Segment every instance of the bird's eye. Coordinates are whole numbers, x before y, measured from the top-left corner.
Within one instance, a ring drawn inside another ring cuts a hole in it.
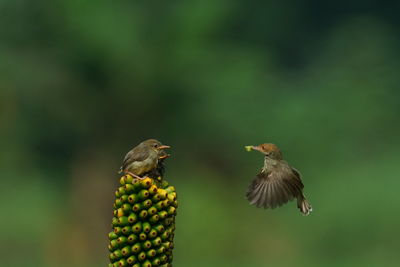
[[[158,146],[158,144],[154,144],[153,147],[157,148]]]

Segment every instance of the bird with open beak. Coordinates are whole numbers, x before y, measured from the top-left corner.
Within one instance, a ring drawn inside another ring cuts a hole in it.
[[[170,156],[163,150],[171,147],[170,146],[162,145],[158,140],[150,139],[142,142],[127,153],[124,159],[121,167],[119,173],[131,174],[134,178],[143,179],[141,175],[145,174],[157,168],[159,162]]]
[[[245,147],[247,151],[255,150],[261,152],[264,156],[264,165],[260,172],[248,187],[247,198],[250,203],[258,207],[269,208],[273,209],[286,203],[296,198],[297,200],[297,206],[304,215],[308,215],[312,211],[312,207],[305,197],[302,191],[303,191],[304,186],[302,182],[300,173],[283,160],[282,154],[276,145],[270,143],[267,143],[256,146],[247,146]]]

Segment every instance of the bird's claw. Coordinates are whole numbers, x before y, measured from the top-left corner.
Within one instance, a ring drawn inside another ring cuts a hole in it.
[[[136,179],[142,180],[146,178],[145,177],[141,177],[137,175],[130,172],[126,172],[126,174],[128,174],[135,178]]]

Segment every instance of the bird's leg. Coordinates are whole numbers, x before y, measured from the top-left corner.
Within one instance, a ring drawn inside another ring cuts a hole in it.
[[[143,177],[141,177],[137,175],[132,173],[133,172],[126,171],[125,174],[128,174],[134,177],[135,178],[141,180],[145,178]]]

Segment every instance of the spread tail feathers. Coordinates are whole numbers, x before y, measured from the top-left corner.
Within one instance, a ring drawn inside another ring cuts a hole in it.
[[[311,205],[304,196],[305,195],[301,195],[301,196],[297,198],[297,205],[300,210],[305,216],[309,215],[312,210],[313,210]]]

